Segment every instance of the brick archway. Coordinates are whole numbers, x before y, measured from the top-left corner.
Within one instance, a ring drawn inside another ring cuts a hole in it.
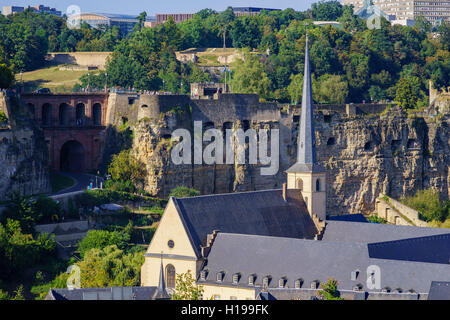
[[[60,171],[77,172],[83,172],[85,169],[85,161],[86,151],[83,145],[79,141],[75,140],[69,140],[61,146],[60,155]]]
[[[74,150],[66,146],[69,150],[62,153],[62,149],[65,144],[70,141],[76,141],[82,145],[84,152],[80,167],[74,169],[84,172],[96,169],[100,160],[100,156],[103,145],[106,118],[108,102],[108,93],[102,93],[39,94],[38,94],[35,93],[31,94],[22,94],[21,99],[25,104],[32,103],[35,107],[34,113],[36,119],[43,129],[49,153],[50,164],[53,169],[58,170],[65,168],[74,171],[73,166],[64,158],[67,152],[71,155],[70,150]],[[81,153],[77,154],[75,151],[75,155],[81,157]]]

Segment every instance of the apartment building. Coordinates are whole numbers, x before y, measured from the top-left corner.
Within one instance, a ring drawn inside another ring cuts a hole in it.
[[[355,12],[363,7],[372,3],[388,15],[395,15],[397,20],[414,20],[419,16],[423,16],[429,21],[434,22],[438,20],[443,20],[450,21],[450,0],[415,1],[411,0],[342,0],[342,5],[353,5],[355,9]]]

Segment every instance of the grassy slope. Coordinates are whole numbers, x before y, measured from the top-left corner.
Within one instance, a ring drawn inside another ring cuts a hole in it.
[[[47,87],[51,89],[56,92],[59,91],[70,91],[75,84],[79,82],[79,78],[83,75],[88,73],[88,71],[83,71],[61,70],[58,68],[61,66],[51,66],[28,72],[23,72],[23,80],[27,91],[34,90],[40,87]],[[16,80],[20,82],[20,74],[16,75]],[[89,72],[93,73],[99,72],[95,70]]]

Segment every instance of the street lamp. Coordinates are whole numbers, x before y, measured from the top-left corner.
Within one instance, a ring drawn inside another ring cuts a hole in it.
[[[105,92],[107,92],[108,85],[107,84],[107,80],[108,74],[109,73],[105,72]]]
[[[165,81],[163,78],[163,94],[165,94]]]

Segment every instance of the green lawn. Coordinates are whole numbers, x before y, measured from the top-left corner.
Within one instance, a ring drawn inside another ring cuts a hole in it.
[[[50,88],[53,92],[64,91],[70,91],[76,83],[79,83],[79,78],[83,75],[88,73],[88,70],[84,71],[60,70],[63,65],[58,66],[51,66],[28,72],[23,72],[23,79],[26,91],[30,91],[35,90],[41,87],[45,87]],[[20,81],[20,74],[16,74],[16,81]],[[91,74],[94,74],[98,72],[97,70],[90,70]]]
[[[50,180],[53,194],[54,193],[55,193],[70,187],[74,185],[75,184],[75,180],[71,178],[58,173],[54,171],[53,170],[50,174]]]

